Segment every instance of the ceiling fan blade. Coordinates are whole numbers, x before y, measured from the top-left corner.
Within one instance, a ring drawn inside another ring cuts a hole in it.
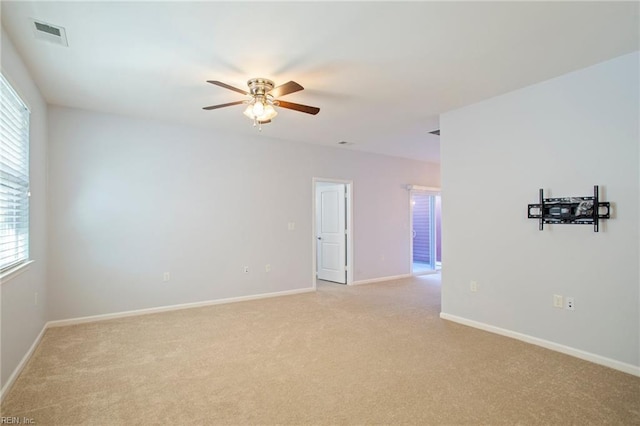
[[[299,91],[305,89],[301,85],[293,81],[288,82],[275,88],[268,93],[275,98]]]
[[[225,83],[219,81],[207,80],[207,82],[236,92],[246,95],[247,95],[250,93],[246,91],[229,85]]]
[[[278,100],[278,106],[285,108],[294,110],[310,114],[315,115],[320,111],[320,108],[305,105],[294,103]]]
[[[224,104],[215,105],[206,107],[203,107],[204,110],[211,110],[225,107],[242,104],[245,102],[243,101],[235,101],[237,102],[233,102]]]

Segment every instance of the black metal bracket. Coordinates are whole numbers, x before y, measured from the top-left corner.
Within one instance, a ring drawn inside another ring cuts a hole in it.
[[[539,230],[543,230],[545,223],[550,224],[580,224],[593,225],[595,232],[599,232],[599,219],[610,219],[610,203],[599,201],[599,188],[595,184],[593,196],[550,198],[544,198],[543,188],[539,190],[539,198],[540,202],[537,204],[528,204],[528,218],[539,220]],[[606,209],[602,213],[601,209]]]

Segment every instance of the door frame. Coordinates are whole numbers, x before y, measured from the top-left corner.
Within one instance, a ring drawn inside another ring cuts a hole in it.
[[[317,270],[317,244],[316,189],[318,183],[344,184],[346,187],[346,198],[345,202],[346,216],[346,264],[346,285],[351,285],[353,282],[353,255],[354,251],[353,236],[353,216],[352,212],[353,200],[353,181],[340,179],[313,177],[312,180],[312,234],[311,238],[312,244],[312,286],[315,291],[316,287]]]
[[[409,206],[409,255],[409,270],[411,275],[422,275],[431,274],[436,272],[435,265],[437,260],[434,259],[434,269],[435,270],[421,273],[414,273],[413,270],[413,205],[412,200],[414,192],[433,196],[441,196],[441,188],[437,187],[431,187],[416,185],[407,185]],[[435,233],[432,233],[431,239],[434,247],[436,238]]]

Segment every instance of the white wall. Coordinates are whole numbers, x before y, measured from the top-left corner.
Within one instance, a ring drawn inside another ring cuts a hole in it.
[[[50,130],[51,252],[50,319],[55,320],[160,306],[307,288],[312,287],[312,177],[354,180],[354,280],[408,274],[408,183],[439,186],[438,165],[328,147],[269,140],[264,132],[246,140],[208,130],[58,107],[50,107]],[[161,282],[164,271],[172,272],[170,282]],[[288,231],[287,222],[296,222],[296,231]],[[243,265],[250,266],[250,274],[242,274]],[[265,263],[271,265],[271,273],[264,272]]]
[[[633,366],[640,366],[639,269],[639,57],[637,52],[445,114],[441,117],[442,141],[443,270],[442,310],[445,314],[524,334]],[[599,234],[591,226],[565,225],[545,225],[544,231],[538,231],[538,221],[526,218],[528,203],[538,202],[538,189],[543,188],[548,197],[591,195],[593,184],[600,184],[602,199],[614,203],[614,218],[603,222]],[[575,297],[576,309],[572,311],[552,308],[552,294]],[[469,292],[470,280],[478,281],[479,292]]]
[[[3,30],[1,36],[1,60],[2,72],[7,79],[11,83],[30,109],[30,187],[32,195],[30,199],[30,255],[34,262],[21,274],[1,283],[1,295],[0,384],[3,388],[14,371],[44,326],[46,319],[47,223],[46,217],[47,199],[46,165],[47,149],[47,106],[17,53],[11,41]],[[38,303],[36,306],[34,293],[38,293]]]

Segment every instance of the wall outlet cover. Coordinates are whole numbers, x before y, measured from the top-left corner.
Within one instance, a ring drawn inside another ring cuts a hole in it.
[[[561,295],[554,295],[553,298],[553,306],[556,308],[563,308],[564,304],[563,303],[563,296]]]

